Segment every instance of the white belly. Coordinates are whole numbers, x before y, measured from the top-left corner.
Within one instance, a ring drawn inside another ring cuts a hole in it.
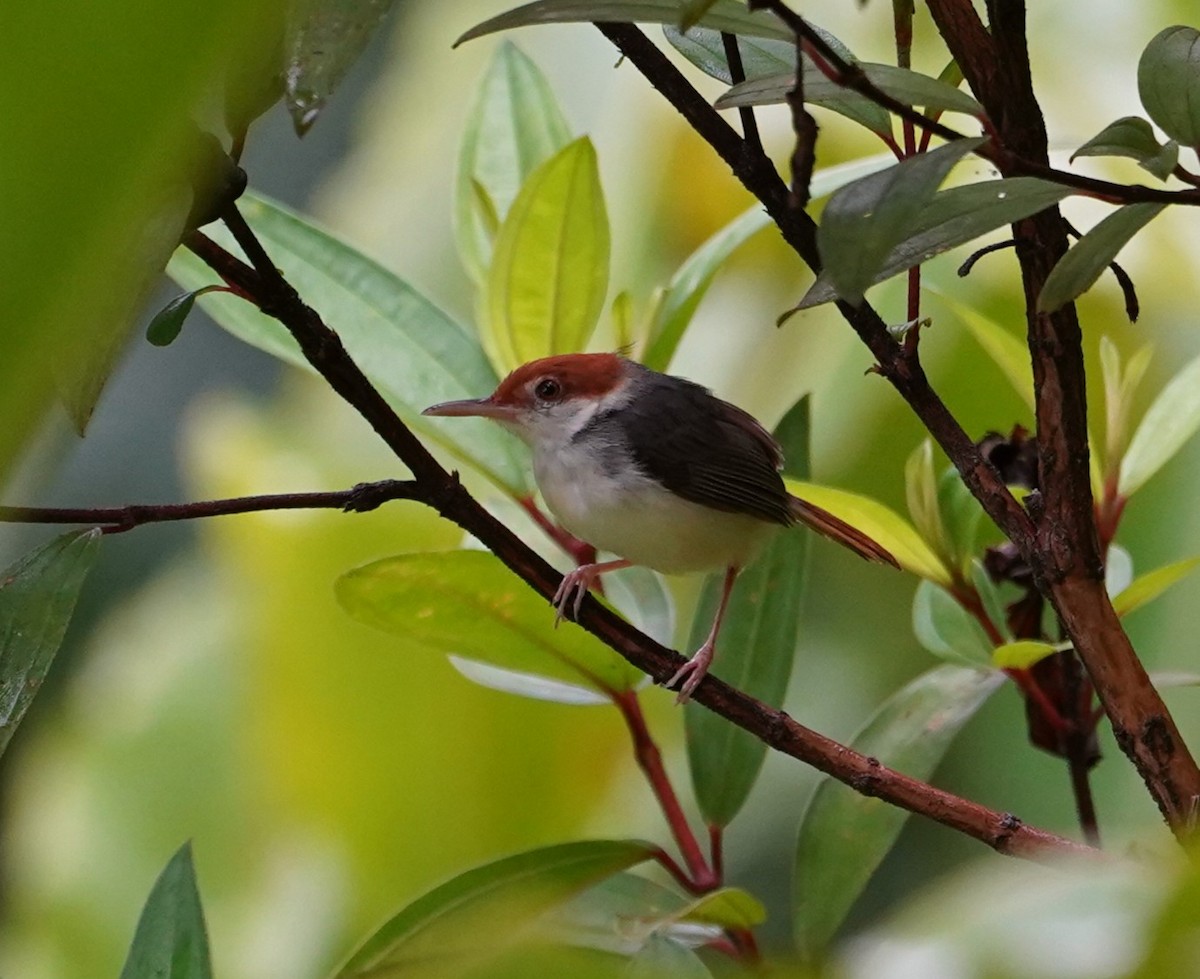
[[[777,526],[750,516],[716,510],[682,499],[646,477],[618,480],[593,464],[589,455],[573,446],[535,458],[535,476],[549,509],[568,531],[603,551],[667,574],[706,571],[747,564]]]

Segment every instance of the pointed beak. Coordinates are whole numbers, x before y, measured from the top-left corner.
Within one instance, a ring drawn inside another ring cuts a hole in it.
[[[422,415],[448,417],[484,417],[499,420],[507,420],[512,418],[516,412],[512,406],[498,403],[489,398],[484,398],[445,402],[428,407],[422,411]]]

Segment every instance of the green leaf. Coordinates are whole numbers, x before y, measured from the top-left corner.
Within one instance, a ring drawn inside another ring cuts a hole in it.
[[[947,562],[952,568],[960,569],[975,555],[979,526],[985,515],[980,503],[966,486],[956,468],[950,466],[943,471],[938,481],[938,504],[947,542]]]
[[[375,979],[425,974],[439,966],[485,956],[493,956],[535,933],[540,918],[597,882],[653,857],[656,847],[639,841],[597,840],[562,844],[514,855],[469,871],[439,886],[404,908],[371,935],[336,973],[335,979],[371,976]]]
[[[1032,413],[1034,409],[1034,388],[1030,353],[1024,339],[1015,335],[994,319],[935,290],[930,290],[935,292],[941,301],[968,330],[1001,371]]]
[[[810,59],[804,58],[805,101],[837,112],[873,131],[890,137],[892,127],[890,114],[884,109],[855,91],[829,81]],[[791,40],[739,36],[738,40],[746,81],[743,93],[749,97],[760,80],[771,78],[770,88],[784,83],[783,94],[793,86],[795,71],[795,43]],[[702,71],[730,86],[732,77],[727,63],[721,31],[696,27],[682,34],[669,26],[663,30],[670,43]],[[841,41],[823,29],[810,24],[846,61],[858,61]],[[728,108],[735,104],[757,104],[752,102],[725,103],[728,93],[717,104],[717,108]]]
[[[794,916],[795,934],[800,953],[809,958],[818,958],[898,836],[909,813],[826,778],[819,784],[803,816],[796,853]],[[1001,673],[942,665],[920,676],[886,701],[849,744],[852,748],[916,779],[929,779],[960,730],[1005,679]]]
[[[482,687],[535,700],[572,705],[590,705],[611,704],[611,698],[593,688],[551,679],[545,676],[511,670],[476,660],[449,654],[448,659],[457,672],[465,678]]]
[[[399,278],[347,244],[279,205],[249,194],[238,205],[269,254],[304,299],[337,332],[352,357],[406,423],[480,471],[517,498],[528,493],[531,485],[526,452],[515,438],[483,420],[441,419],[421,417],[420,410],[436,402],[484,396],[499,383],[475,337]],[[225,293],[201,298],[201,305],[219,324],[235,336],[287,362],[310,369],[286,328],[242,299]],[[194,289],[210,283],[213,273],[189,251],[179,250],[167,270],[182,287]],[[214,225],[207,233],[225,248],[237,249],[225,228]]]
[[[1200,357],[1189,363],[1167,383],[1144,416],[1133,437],[1121,463],[1118,491],[1123,497],[1129,497],[1175,455],[1200,427]]]
[[[1165,208],[1166,204],[1150,203],[1138,203],[1124,206],[1108,215],[1079,240],[1058,262],[1047,278],[1038,299],[1038,312],[1053,312],[1088,290],[1130,239]]]
[[[1165,144],[1159,143],[1149,122],[1138,116],[1125,116],[1111,123],[1079,148],[1071,157],[1071,161],[1080,156],[1116,156],[1132,158],[1153,175],[1164,181],[1172,172],[1178,161],[1179,144],[1172,140]]]
[[[923,540],[911,523],[880,502],[870,498],[831,487],[788,479],[786,481],[789,492],[821,507],[865,533],[891,553],[903,569],[928,580],[949,584],[951,578],[950,573],[942,561]]]
[[[976,138],[956,141],[904,161],[889,169],[846,186],[832,196],[824,210],[816,238],[825,271],[839,297],[852,304],[861,303],[864,293],[884,267],[890,252],[914,232],[917,219],[935,196],[938,187],[952,168],[963,156],[982,145],[986,139]]]
[[[1126,549],[1115,543],[1110,543],[1105,556],[1104,568],[1105,580],[1105,589],[1111,599],[1129,587],[1134,579],[1134,567],[1132,557]]]
[[[885,256],[867,284],[876,284],[951,249],[1052,206],[1070,193],[1068,188],[1038,178],[1017,177],[976,183],[940,191],[912,217],[910,226],[902,231],[901,239],[888,245]],[[797,309],[806,309],[837,299],[837,294],[829,274],[823,271],[798,305]],[[874,179],[886,177],[887,170]],[[842,193],[850,191],[855,185],[850,185]]]
[[[715,233],[684,261],[669,283],[652,321],[646,351],[641,362],[658,372],[666,370],[696,310],[721,266],[737,248],[759,231],[773,223],[761,206],[755,206]]]
[[[725,929],[744,930],[755,928],[765,922],[767,914],[762,902],[744,889],[733,887],[724,887],[699,897],[673,916],[674,920],[716,925]]]
[[[0,756],[4,752],[46,676],[63,638],[84,581],[97,555],[101,533],[98,529],[66,533],[26,555],[0,573]]]
[[[192,861],[191,844],[187,843],[176,852],[157,879],[142,911],[127,959],[119,979],[210,979],[212,973],[206,929]]]
[[[655,933],[650,935],[643,946],[630,960],[627,968],[621,975],[621,979],[711,979],[712,974],[699,957],[685,945],[662,934]]]
[[[933,447],[931,439],[925,439],[909,457],[905,466],[906,503],[909,513],[918,532],[936,553],[945,556],[948,548],[938,503],[938,484],[933,463]]]
[[[886,64],[858,62],[858,66],[875,86],[898,101],[911,106],[921,106],[941,112],[950,111],[976,115],[982,114],[983,108],[972,96],[935,78],[913,71]],[[716,100],[715,107],[719,109],[784,103],[795,82],[794,67],[787,71],[764,77],[752,78],[733,86]],[[839,100],[850,98],[865,99],[862,95],[831,80],[814,68],[812,73],[806,72],[804,81],[805,101],[836,109]]]
[[[221,285],[211,285],[206,287],[182,294],[172,299],[153,316],[146,330],[146,338],[153,345],[163,347],[170,345],[178,336],[198,297],[214,291],[228,291]]]
[[[624,955],[634,954],[688,903],[678,892],[634,873],[625,872],[616,874],[591,887],[547,916],[552,940],[578,946],[585,946]]]
[[[1200,563],[1200,557],[1175,562],[1159,568],[1138,577],[1126,588],[1119,592],[1113,600],[1113,608],[1119,616],[1123,616],[1140,608],[1157,598],[1170,587],[1191,573]]]
[[[680,13],[680,28],[685,31],[697,24],[714,5],[717,0],[684,0]]]
[[[603,308],[608,284],[610,242],[608,221],[601,188],[595,150],[586,136],[569,144],[535,170],[523,186],[506,217],[497,236],[486,287],[487,333],[485,343],[506,369],[510,370],[527,361],[556,353],[578,352],[586,346]]]
[[[1021,640],[1006,643],[993,649],[991,656],[992,665],[998,669],[1026,670],[1047,657],[1061,651],[1061,647],[1043,642],[1031,640]]]
[[[286,102],[297,134],[303,136],[313,124],[334,90],[357,59],[396,0],[304,0],[293,5],[287,33],[286,61],[283,74],[286,81]]]
[[[575,624],[565,621],[555,629],[553,608],[491,554],[478,551],[452,551],[436,553],[403,555],[376,561],[346,573],[336,582],[336,594],[343,607],[357,620],[446,654],[450,653],[510,670],[588,686],[605,694],[629,690],[643,675],[607,646]]]
[[[988,665],[991,661],[992,645],[982,627],[945,588],[926,580],[919,584],[914,597],[912,617],[914,634],[921,645],[935,655],[950,662],[977,668]]]
[[[551,88],[536,64],[509,41],[499,46],[478,88],[465,128],[458,161],[454,215],[454,228],[459,254],[465,268],[476,283],[483,283],[490,263],[494,234],[526,180],[533,171],[569,142],[572,134]]]
[[[617,23],[653,23],[678,26],[680,19],[680,0],[536,0],[520,7],[504,12],[473,27],[455,40],[455,45],[496,32],[535,24],[612,22]],[[750,12],[744,5],[733,0],[717,0],[698,22],[705,27],[734,34],[773,38],[791,42],[792,34],[775,15],[762,11]]]
[[[674,642],[675,609],[671,595],[658,574],[643,566],[633,566],[608,573],[604,577],[606,593],[611,604],[629,621],[652,638],[666,646]]]
[[[1138,89],[1142,103],[1150,117],[1168,136],[1189,147],[1200,145],[1200,32],[1193,27],[1180,25],[1165,28],[1151,40],[1140,57],[1138,68]]]
[[[1013,639],[1007,619],[1006,608],[999,586],[993,581],[980,560],[976,559],[970,562],[970,579],[989,619],[1001,635],[1007,640]]]
[[[770,705],[781,705],[794,664],[811,534],[796,530],[777,533],[764,548],[760,557],[739,575],[722,628],[715,667],[722,679]],[[727,826],[743,806],[761,770],[766,750],[764,743],[711,711],[689,707],[684,710],[689,762],[699,808],[708,824]],[[774,432],[784,451],[786,475],[804,476],[809,472],[810,402],[806,395],[786,414]],[[692,624],[689,649],[698,647],[708,634],[718,603],[724,575],[720,573],[707,578]]]

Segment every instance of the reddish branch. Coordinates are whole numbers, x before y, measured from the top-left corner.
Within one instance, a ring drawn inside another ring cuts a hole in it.
[[[480,540],[504,563],[549,600],[562,576],[469,495],[454,475],[444,469],[404,425],[350,358],[338,338],[302,300],[276,269],[236,209],[230,207],[224,219],[254,266],[249,266],[198,232],[190,236],[186,244],[227,282],[240,288],[288,329],[313,367],[366,419],[415,476],[421,500]],[[1009,855],[1038,858],[1070,851],[1093,853],[1091,849],[1057,835],[1025,825],[1021,820],[959,797],[892,770],[795,722],[789,715],[735,689],[711,675],[698,687],[693,699],[761,739],[768,746],[803,761],[856,789],[942,823]],[[656,681],[665,682],[683,662],[679,657],[588,597],[579,616],[579,623]]]

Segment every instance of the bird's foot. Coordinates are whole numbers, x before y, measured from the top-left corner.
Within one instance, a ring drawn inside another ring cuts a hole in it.
[[[573,569],[564,576],[551,602],[556,610],[555,627],[565,618],[576,619],[579,614],[583,598],[599,576],[607,568],[597,564],[586,564]]]
[[[664,685],[669,690],[679,685],[676,703],[680,705],[687,703],[695,689],[705,677],[712,662],[715,651],[715,644],[708,640],[693,655]]]

